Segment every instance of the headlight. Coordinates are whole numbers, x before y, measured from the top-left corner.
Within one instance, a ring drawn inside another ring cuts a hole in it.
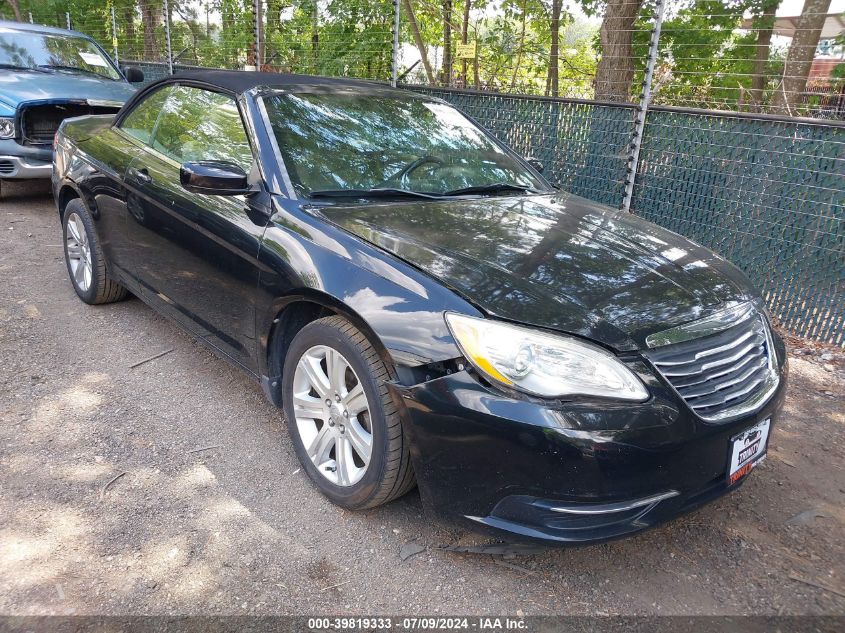
[[[446,322],[463,353],[477,370],[493,381],[534,395],[557,398],[581,395],[603,397],[633,401],[645,401],[649,393],[637,376],[609,352],[571,337],[552,335],[491,320],[447,313]]]
[[[7,139],[14,138],[15,135],[14,120],[10,118],[6,118],[0,117],[0,139]]]

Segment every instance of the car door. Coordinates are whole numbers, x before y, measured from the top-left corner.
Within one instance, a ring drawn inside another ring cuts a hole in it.
[[[236,101],[232,96],[195,87],[179,85],[173,88],[162,108],[153,136],[145,149],[127,170],[126,183],[133,199],[126,226],[126,237],[132,245],[130,269],[150,301],[249,370],[256,371],[254,303],[258,280],[258,251],[268,217],[250,208],[259,197],[209,195],[190,192],[180,185],[181,163],[208,160],[219,160],[234,163],[248,173],[257,174],[251,148]],[[261,180],[256,176],[250,176],[253,183]]]
[[[128,284],[133,292],[138,292],[139,288],[131,283],[131,276],[127,274],[130,244],[127,239],[125,231],[126,215],[133,212],[134,202],[133,197],[126,189],[124,179],[128,168],[143,151],[145,146],[150,140],[160,113],[172,87],[165,87],[151,93],[125,116],[119,126],[112,127],[103,133],[90,138],[86,144],[87,154],[100,157],[96,172],[85,182],[96,204],[101,245],[109,263],[115,270],[117,277]]]

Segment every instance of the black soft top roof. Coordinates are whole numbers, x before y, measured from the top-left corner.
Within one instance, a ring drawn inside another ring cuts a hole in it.
[[[373,91],[391,89],[386,84],[370,81],[267,72],[243,71],[213,70],[198,69],[194,70],[181,71],[157,83],[175,82],[187,80],[201,82],[233,93],[240,94],[256,87],[267,87],[322,86],[344,88],[354,88]]]
[[[276,88],[303,91],[326,89],[331,90],[350,90],[368,95],[389,94],[406,99],[435,99],[415,92],[390,87],[383,82],[280,73],[202,69],[181,71],[148,84],[134,94],[124,105],[114,120],[114,124],[119,125],[140,100],[144,99],[147,95],[163,86],[187,82],[195,82],[223,92],[240,95],[254,88]]]

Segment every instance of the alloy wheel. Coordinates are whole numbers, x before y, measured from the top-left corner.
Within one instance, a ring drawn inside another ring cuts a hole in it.
[[[308,456],[321,475],[338,486],[353,486],[363,477],[370,462],[373,448],[373,438],[370,408],[362,383],[345,357],[332,347],[320,345],[309,348],[299,359],[293,378],[293,408],[297,429]]]
[[[82,292],[87,292],[92,283],[93,269],[91,255],[91,249],[86,229],[80,216],[72,212],[67,219],[66,244],[66,253],[74,282]]]

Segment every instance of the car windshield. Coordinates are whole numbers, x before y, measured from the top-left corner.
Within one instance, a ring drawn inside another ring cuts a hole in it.
[[[389,196],[406,194],[453,195],[509,195],[548,190],[548,184],[533,173],[458,110],[442,102],[414,95],[346,92],[315,92],[282,94],[264,97],[268,116],[291,180],[300,195],[318,197],[354,197],[378,194]]]
[[[96,75],[113,80],[118,80],[120,76],[109,61],[92,41],[81,37],[57,35],[13,30],[0,28],[0,68],[16,68],[56,72]]]

